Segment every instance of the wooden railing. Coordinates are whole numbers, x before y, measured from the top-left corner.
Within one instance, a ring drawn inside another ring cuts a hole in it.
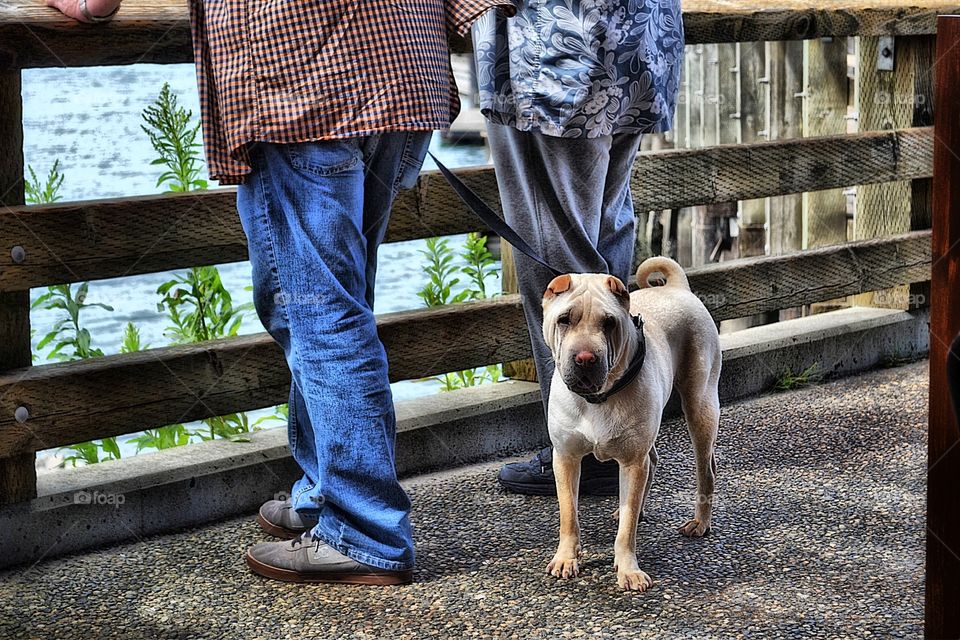
[[[34,451],[162,425],[273,405],[285,401],[290,377],[281,352],[265,334],[66,363],[30,366],[29,288],[244,260],[247,253],[231,190],[24,207],[20,68],[186,62],[191,59],[188,21],[183,0],[127,0],[116,20],[104,26],[77,25],[35,0],[9,0],[0,6],[0,375],[0,503],[25,501],[35,495]],[[719,321],[902,285],[923,283],[930,278],[930,191],[934,142],[930,108],[933,98],[928,69],[937,14],[960,12],[960,5],[927,1],[908,7],[888,1],[864,3],[822,2],[816,10],[792,1],[739,3],[684,1],[685,27],[689,44],[854,36],[897,36],[896,56],[901,62],[885,81],[902,89],[907,77],[915,115],[893,130],[679,150],[640,155],[632,182],[635,204],[640,211],[704,205],[867,184],[912,180],[903,226],[913,232],[774,257],[749,258],[690,270],[690,283]],[[389,356],[391,380],[407,379],[530,356],[519,298],[506,296],[488,301],[380,316],[378,323]],[[478,230],[479,225],[437,174],[424,171],[414,189],[401,194],[394,205],[387,242]],[[496,184],[491,168],[458,172],[486,201],[497,202]]]

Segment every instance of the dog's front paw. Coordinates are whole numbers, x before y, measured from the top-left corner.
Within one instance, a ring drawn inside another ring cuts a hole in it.
[[[639,569],[627,570],[617,570],[617,580],[618,584],[622,589],[643,592],[653,585],[653,582],[649,575]]]
[[[710,530],[710,525],[702,522],[696,519],[692,519],[677,529],[679,532],[685,536],[690,537],[701,537],[707,534]]]
[[[576,558],[572,558],[562,557],[558,554],[548,563],[546,571],[552,575],[559,578],[570,578],[578,576],[579,572],[578,561]]]

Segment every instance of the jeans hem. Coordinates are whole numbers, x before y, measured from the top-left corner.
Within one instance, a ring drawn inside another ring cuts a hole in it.
[[[321,530],[319,524],[312,530],[312,535],[322,541],[342,554],[347,556],[354,560],[363,564],[390,571],[404,571],[413,569],[414,565],[400,562],[385,560],[368,554],[354,548],[343,545],[339,536],[332,536]]]

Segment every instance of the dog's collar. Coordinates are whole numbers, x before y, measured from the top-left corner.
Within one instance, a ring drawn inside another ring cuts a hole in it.
[[[607,391],[599,393],[583,393],[575,392],[591,404],[601,404],[630,384],[636,378],[640,371],[645,359],[645,341],[643,333],[643,322],[641,316],[632,316],[639,338],[639,343],[636,351],[628,367],[621,377]]]

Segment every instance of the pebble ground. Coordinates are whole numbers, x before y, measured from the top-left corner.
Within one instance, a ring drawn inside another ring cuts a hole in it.
[[[158,639],[323,638],[555,638],[914,638],[922,635],[924,505],[927,366],[926,361],[724,407],[718,448],[719,478],[713,533],[702,539],[685,539],[675,529],[692,513],[692,451],[682,421],[664,423],[658,445],[662,461],[638,538],[640,565],[656,582],[647,593],[620,592],[612,572],[615,499],[584,496],[580,506],[585,548],[581,577],[561,582],[543,572],[556,544],[558,514],[555,498],[513,496],[497,487],[495,463],[410,482],[418,556],[415,585],[400,587],[303,586],[269,581],[249,573],[241,559],[246,547],[266,538],[248,517],[0,573],[0,638]]]

